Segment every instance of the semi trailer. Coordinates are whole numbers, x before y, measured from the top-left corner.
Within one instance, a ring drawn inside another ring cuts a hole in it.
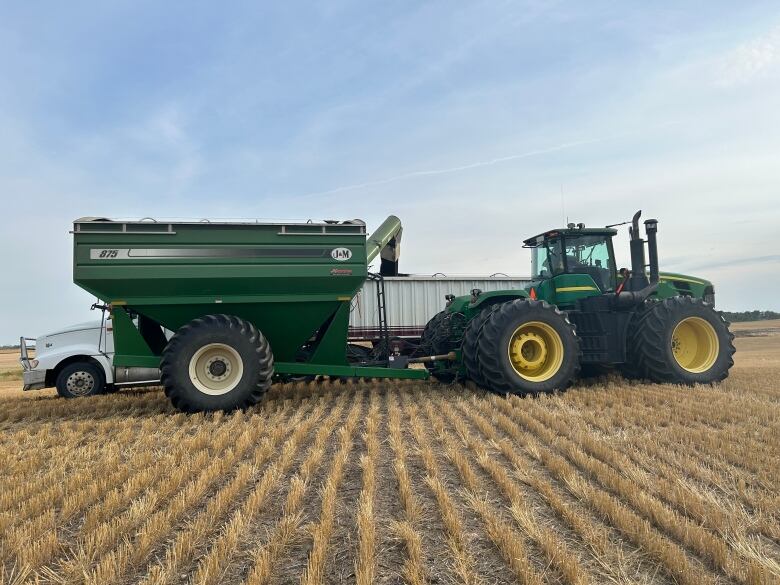
[[[274,380],[318,375],[356,377],[454,380],[469,378],[488,389],[526,394],[564,388],[577,376],[581,365],[616,365],[629,375],[682,383],[718,381],[727,375],[733,351],[727,326],[712,307],[714,291],[710,282],[686,276],[659,272],[654,221],[647,223],[650,264],[644,261],[645,241],[638,236],[637,214],[631,229],[632,270],[617,270],[612,243],[616,230],[572,225],[525,240],[532,253],[534,273],[530,282],[490,290],[476,285],[467,294],[452,281],[444,310],[405,332],[388,323],[388,293],[399,276],[401,221],[391,215],[369,236],[362,220],[295,223],[114,221],[103,218],[84,218],[74,221],[74,282],[103,301],[109,324],[82,335],[97,336],[97,351],[85,352],[86,359],[53,365],[44,342],[33,359],[21,340],[25,387],[34,388],[55,383],[63,396],[89,395],[113,379],[112,387],[160,381],[173,404],[185,411],[243,408],[257,402]],[[364,309],[377,320],[361,331],[349,322]],[[381,261],[379,274],[368,273],[374,258]],[[516,328],[506,335],[506,322],[494,323],[496,314]],[[681,318],[671,333],[666,331],[676,316]],[[407,301],[413,307],[420,301],[413,293]],[[523,322],[526,311],[534,320]]]

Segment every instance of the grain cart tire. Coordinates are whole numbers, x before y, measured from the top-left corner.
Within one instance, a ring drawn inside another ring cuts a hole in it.
[[[488,389],[498,392],[522,395],[542,393],[566,388],[576,378],[580,368],[579,356],[580,349],[574,326],[569,322],[565,314],[544,301],[517,299],[499,305],[482,326],[477,353],[480,371]]]
[[[730,332],[727,321],[708,304],[697,298],[676,296],[654,304],[633,335],[632,344],[637,357],[638,366],[643,376],[653,382],[692,385],[697,383],[708,384],[721,381],[727,377],[732,366],[735,349],[733,343],[734,335]]]
[[[426,325],[420,339],[420,351],[425,355],[433,355],[437,353],[438,348],[436,342],[446,324],[447,311],[442,311],[433,316]],[[425,363],[425,366],[433,378],[442,383],[451,383],[456,377],[455,373],[444,371],[439,371],[435,363]]]
[[[162,382],[166,394],[176,408],[188,412],[238,409],[256,404],[270,387],[274,371],[272,353],[268,341],[254,325],[240,318],[219,314],[198,318],[180,328],[171,339],[164,352],[161,363]]]
[[[479,343],[479,337],[482,331],[484,324],[499,305],[493,305],[484,309],[477,315],[469,321],[465,331],[462,346],[462,355],[463,363],[466,369],[468,377],[474,381],[479,386],[486,386],[486,382],[483,377],[479,369],[478,347]]]
[[[102,368],[90,362],[85,361],[81,362],[74,362],[64,367],[57,376],[55,384],[59,396],[66,398],[74,398],[98,395],[104,393],[106,389],[105,376]]]

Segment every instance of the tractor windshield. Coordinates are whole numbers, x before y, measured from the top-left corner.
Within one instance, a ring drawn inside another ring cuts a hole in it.
[[[566,235],[564,242],[566,272],[570,274],[587,274],[592,277],[594,281],[601,291],[613,290],[615,286],[615,272],[610,237],[602,235],[583,235],[574,236]]]

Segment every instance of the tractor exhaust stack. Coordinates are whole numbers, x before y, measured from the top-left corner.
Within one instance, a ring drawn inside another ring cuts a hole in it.
[[[639,219],[641,215],[641,209],[635,213],[632,219],[632,223],[630,230],[631,275],[628,284],[628,290],[635,291],[642,290],[650,284],[645,271],[646,266],[645,259],[644,245],[645,243],[641,236],[639,225]]]
[[[649,264],[649,275],[650,283],[654,284],[659,282],[659,270],[657,244],[657,237],[656,239],[658,221],[654,219],[649,219],[644,222],[647,237]]]

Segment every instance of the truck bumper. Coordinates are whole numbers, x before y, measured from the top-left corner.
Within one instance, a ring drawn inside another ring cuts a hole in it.
[[[23,391],[32,390],[45,388],[46,370],[28,370],[23,372]]]

